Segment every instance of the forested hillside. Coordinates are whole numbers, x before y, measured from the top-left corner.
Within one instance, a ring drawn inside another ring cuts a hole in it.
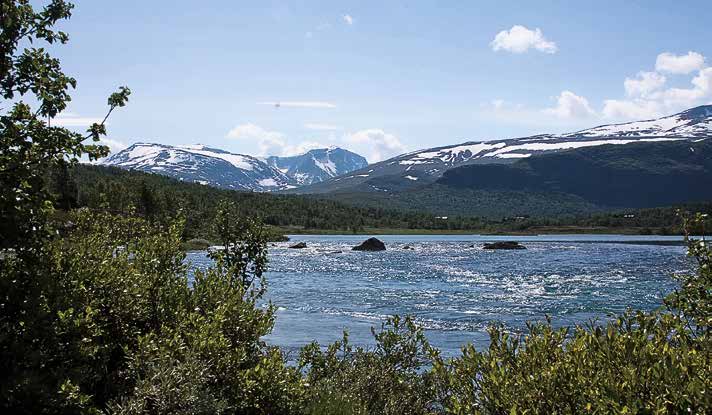
[[[52,172],[50,183],[51,191],[57,195],[59,208],[66,210],[76,207],[86,207],[105,210],[120,214],[138,213],[149,218],[160,219],[175,217],[179,212],[186,217],[186,237],[209,237],[211,226],[220,200],[229,200],[235,202],[237,211],[241,216],[259,218],[266,224],[279,227],[297,227],[307,229],[340,230],[344,232],[358,231],[367,228],[446,229],[480,229],[485,225],[479,218],[452,217],[445,221],[429,213],[407,212],[384,208],[366,207],[357,207],[331,200],[325,200],[293,195],[283,195],[225,190],[192,183],[186,183],[159,175],[101,166],[78,165],[71,169],[58,169]]]
[[[607,232],[680,234],[681,230],[677,210],[712,213],[712,203],[684,204],[669,207],[605,211],[594,208],[584,212],[576,209],[577,198],[551,199],[550,194],[513,191],[490,192],[467,190],[458,194],[444,186],[432,186],[442,191],[434,197],[432,192],[422,195],[423,199],[411,197],[409,205],[404,197],[382,205],[390,208],[368,207],[371,202],[365,194],[341,195],[341,200],[323,199],[312,196],[285,195],[225,190],[192,183],[186,183],[159,175],[101,166],[77,165],[71,168],[56,168],[49,174],[48,187],[57,200],[56,205],[63,212],[82,206],[123,215],[139,215],[165,224],[180,214],[187,219],[183,239],[200,238],[214,239],[213,224],[220,200],[233,201],[240,216],[258,218],[271,227],[273,233],[314,233],[318,232],[367,233],[380,229],[394,231],[464,231],[473,233],[534,232]],[[426,209],[428,201],[434,204],[447,198],[452,204],[459,196],[463,209],[484,213],[482,216],[437,216]],[[559,215],[530,215],[536,206],[548,206],[558,202]],[[492,216],[500,212],[495,207],[508,202],[510,215]]]
[[[591,204],[604,207],[651,207],[712,200],[712,143],[708,139],[694,142],[686,141],[663,143],[634,143],[623,146],[613,145],[578,149],[535,156],[509,164],[470,165],[446,171],[437,183],[454,188],[487,191],[505,191],[562,193],[578,197]]]

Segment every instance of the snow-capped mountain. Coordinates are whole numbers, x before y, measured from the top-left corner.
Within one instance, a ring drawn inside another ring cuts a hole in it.
[[[654,120],[600,126],[592,129],[558,135],[548,134],[503,140],[471,142],[416,151],[398,156],[366,167],[343,176],[294,190],[300,193],[324,193],[358,188],[359,191],[386,191],[390,187],[404,188],[413,187],[436,180],[447,170],[469,164],[508,163],[535,155],[574,149],[607,145],[624,145],[634,143],[657,142],[668,142],[682,140],[700,140],[712,136],[712,105],[693,108],[674,115]],[[386,176],[389,186],[379,185],[383,180]]]
[[[202,145],[180,146],[173,146],[150,143],[137,143],[103,160],[100,164],[136,170],[169,176],[180,180],[236,190],[267,191],[290,188],[293,180],[279,170],[269,165],[264,161],[252,156],[236,154]]]
[[[364,158],[354,153],[338,148],[312,150],[302,155],[290,157],[270,157],[266,160],[248,155],[237,154],[203,145],[175,146],[151,143],[137,143],[101,161],[100,164],[166,175],[180,180],[236,190],[263,191],[271,191],[287,189],[306,184],[318,182],[365,166],[367,162]]]
[[[272,156],[267,158],[267,163],[272,166],[278,169],[291,178],[299,185],[305,185],[319,182],[357,170],[368,165],[367,160],[363,157],[347,150],[335,147],[320,149],[313,149],[304,154],[290,157],[284,157]]]
[[[665,117],[659,119],[601,126],[568,134],[567,137],[610,137],[653,136],[676,137],[709,137],[712,130],[712,105],[708,105],[690,109],[677,114]]]

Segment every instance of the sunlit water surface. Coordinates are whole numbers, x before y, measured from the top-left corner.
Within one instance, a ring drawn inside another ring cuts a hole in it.
[[[271,244],[269,249],[268,298],[278,307],[275,330],[265,339],[291,353],[314,339],[324,344],[340,339],[343,330],[348,330],[353,344],[372,345],[371,326],[378,327],[387,316],[395,314],[411,314],[425,329],[430,341],[447,355],[455,355],[463,344],[471,342],[480,348],[488,345],[486,329],[491,322],[499,322],[512,331],[522,331],[527,321],[543,320],[547,314],[556,326],[585,323],[591,319],[604,319],[629,307],[650,310],[660,305],[662,297],[676,287],[673,275],[690,271],[693,267],[682,246],[654,245],[649,242],[680,240],[676,237],[632,237],[609,235],[514,237],[499,238],[488,236],[378,236],[389,248],[383,252],[358,252],[350,249],[366,238],[362,236],[305,236],[293,235],[288,243]],[[483,241],[517,239],[529,249],[514,251],[494,251],[481,249]],[[202,268],[211,265],[204,252],[190,252],[187,257],[194,267]],[[309,246],[305,249],[288,249],[289,245],[304,240]],[[625,243],[641,240],[649,244]],[[413,250],[403,249],[408,244]]]

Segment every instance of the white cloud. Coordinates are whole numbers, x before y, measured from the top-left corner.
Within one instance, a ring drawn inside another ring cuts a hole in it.
[[[666,77],[656,72],[642,72],[642,71],[637,74],[637,78],[626,78],[624,82],[624,87],[627,95],[633,97],[646,96],[659,89],[666,83]]]
[[[126,143],[116,140],[106,138],[102,138],[98,143],[99,144],[108,146],[110,150],[110,154],[114,154],[128,147]]]
[[[685,55],[677,55],[667,52],[659,54],[657,58],[655,67],[657,71],[675,74],[689,74],[696,70],[704,68],[705,60],[704,56],[696,52],[690,51]]]
[[[401,154],[406,151],[405,147],[395,135],[386,132],[380,129],[368,129],[345,135],[343,141],[353,145],[357,153],[364,155],[371,163],[381,161],[390,157]]]
[[[319,131],[334,131],[341,130],[341,127],[333,125],[328,124],[314,123],[307,123],[303,125],[307,129]]]
[[[490,45],[494,51],[498,51],[502,50],[514,53],[522,53],[532,48],[542,52],[551,54],[556,53],[558,49],[555,42],[547,40],[539,28],[532,30],[520,25],[515,25],[509,30],[504,30],[498,33]]]
[[[251,140],[255,142],[259,150],[259,155],[263,156],[270,155],[282,155],[287,147],[285,136],[281,133],[273,131],[269,131],[257,125],[250,123],[246,123],[235,127],[227,133],[227,138],[243,140]]]
[[[268,105],[273,106],[279,108],[326,108],[330,109],[333,108],[337,108],[335,104],[329,102],[319,101],[272,101],[270,102],[259,102],[258,105]]]
[[[325,148],[329,145],[314,141],[303,141],[295,145],[289,144],[287,138],[282,132],[270,131],[251,123],[247,123],[236,126],[227,133],[227,138],[242,140],[255,144],[258,150],[257,155],[262,157],[275,155],[278,156],[289,156],[302,154],[312,149],[319,148]]]
[[[662,115],[662,110],[661,105],[657,102],[645,99],[621,100],[610,99],[604,101],[604,106],[602,112],[604,118],[612,119],[635,120],[642,120],[655,118]]]
[[[500,99],[496,99],[491,101],[492,108],[495,110],[500,110],[504,107],[506,103],[504,100]]]
[[[343,14],[342,18],[345,23],[349,25],[353,25],[354,20],[353,17],[348,14],[344,15]]]
[[[712,97],[712,67],[700,70],[692,79],[690,88],[674,88],[662,89],[658,87],[635,96],[628,100],[619,100],[613,99],[605,100],[602,113],[605,118],[631,120],[653,118],[669,114],[702,104]],[[626,91],[628,94],[631,84],[625,82]],[[640,89],[634,91],[640,92]]]
[[[67,115],[60,115],[52,119],[50,123],[52,126],[71,127],[88,127],[95,123],[102,123],[102,118],[81,117],[65,114]]]
[[[98,142],[94,142],[90,139],[85,142],[87,144],[93,144],[104,145],[109,147],[109,156],[115,154],[128,147],[126,143],[116,140],[107,138],[103,138]],[[93,164],[97,164],[106,158],[101,159],[92,161]],[[85,155],[82,159],[88,161]]]
[[[281,155],[286,156],[290,156],[303,154],[310,150],[314,149],[325,148],[329,147],[329,145],[318,142],[312,141],[304,141],[294,146],[287,146]]]
[[[557,105],[551,108],[543,109],[544,113],[556,116],[556,117],[565,119],[582,118],[587,118],[595,115],[595,111],[593,111],[587,99],[577,95],[570,91],[562,91],[560,95],[557,98]]]

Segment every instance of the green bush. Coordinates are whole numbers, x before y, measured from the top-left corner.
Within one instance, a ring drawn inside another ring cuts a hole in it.
[[[304,348],[300,356],[300,366],[309,385],[308,397],[313,406],[309,408],[312,413],[397,414],[424,414],[433,411],[434,395],[434,373],[426,370],[438,353],[429,344],[421,328],[417,327],[411,318],[401,318],[396,316],[383,323],[380,333],[372,330],[377,346],[372,350],[351,346],[346,332],[343,339],[322,350],[316,342]]]

